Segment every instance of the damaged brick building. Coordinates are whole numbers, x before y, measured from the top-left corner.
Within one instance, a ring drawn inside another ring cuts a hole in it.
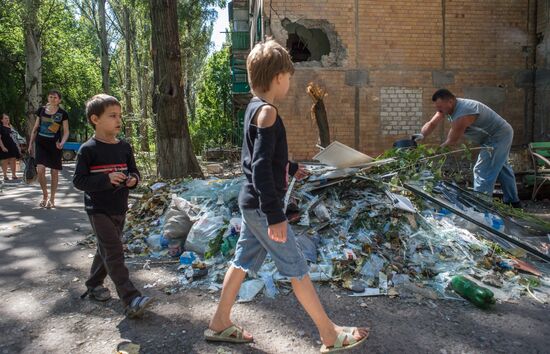
[[[280,113],[285,119],[290,150],[293,159],[309,159],[317,152],[318,130],[310,115],[312,101],[306,92],[307,83],[313,82],[325,88],[328,94],[324,99],[332,138],[373,156],[392,146],[393,142],[416,132],[435,113],[430,97],[437,88],[446,87],[458,96],[480,100],[490,106],[511,123],[515,130],[515,144],[524,144],[532,140],[550,140],[550,1],[522,0],[489,0],[481,2],[472,0],[415,1],[411,0],[385,1],[359,0],[286,0],[242,1],[234,0],[230,8],[230,17],[233,22],[233,31],[237,30],[236,12],[240,9],[248,13],[248,29],[252,43],[264,36],[271,36],[289,49],[296,64],[296,70],[288,97],[280,105]],[[445,138],[446,125],[429,142],[435,143]]]

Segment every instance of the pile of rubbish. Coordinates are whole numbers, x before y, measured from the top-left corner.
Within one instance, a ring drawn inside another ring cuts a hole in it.
[[[542,303],[550,301],[550,268],[548,248],[550,240],[550,229],[547,224],[508,214],[481,197],[444,180],[437,170],[439,166],[431,160],[413,159],[404,164],[403,152],[375,160],[343,145],[336,144],[338,159],[332,162],[330,145],[317,159],[324,163],[305,165],[312,175],[302,181],[291,181],[285,200],[286,212],[304,256],[310,264],[310,276],[313,281],[328,282],[347,290],[350,296],[392,296],[417,295],[434,298],[461,299],[457,283],[464,288],[465,282],[484,287],[499,301],[513,301],[526,293]],[[241,219],[237,199],[243,177],[228,179],[188,180],[176,184],[158,183],[130,210],[125,238],[129,255],[145,255],[155,258],[173,257],[178,273],[178,283],[166,288],[167,293],[190,287],[204,288],[214,292],[219,290],[233,254],[240,230]],[[272,297],[290,292],[290,280],[281,276],[269,256],[257,275],[250,275],[241,288],[239,302],[251,301],[263,288],[265,296]],[[348,165],[341,166],[343,150],[352,157]]]

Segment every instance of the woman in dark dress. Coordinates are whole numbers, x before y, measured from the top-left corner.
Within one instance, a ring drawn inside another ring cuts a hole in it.
[[[48,104],[38,109],[36,113],[37,119],[30,138],[29,147],[29,153],[32,155],[35,151],[35,158],[37,166],[38,178],[43,194],[43,198],[39,205],[42,207],[50,208],[55,207],[55,198],[59,176],[59,172],[62,168],[62,149],[69,136],[68,115],[66,111],[59,107],[61,100],[61,95],[58,91],[52,90],[48,94]],[[46,168],[50,168],[51,178],[51,193],[48,195],[46,176]]]
[[[10,124],[10,119],[8,115],[4,113],[2,116],[0,128],[0,155],[1,165],[3,173],[4,181],[11,181],[8,177],[8,167],[12,168],[11,169],[12,175],[12,180],[17,181],[16,170],[16,159],[21,157],[19,148],[15,142],[12,137],[12,130]]]

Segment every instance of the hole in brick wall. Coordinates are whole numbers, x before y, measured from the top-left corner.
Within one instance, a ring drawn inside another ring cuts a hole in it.
[[[342,66],[346,65],[347,52],[332,24],[325,20],[315,20],[303,19],[293,22],[289,18],[284,18],[281,22],[270,26],[276,39],[280,40],[281,43],[285,43],[288,50],[291,55],[293,62],[298,63],[303,66],[322,66],[327,67]]]
[[[330,54],[330,44],[327,36],[324,31],[318,28],[307,28],[299,24],[294,23],[290,23],[285,26],[285,28],[288,32],[288,37],[286,47],[288,48],[294,62],[313,61],[321,61],[322,56]]]

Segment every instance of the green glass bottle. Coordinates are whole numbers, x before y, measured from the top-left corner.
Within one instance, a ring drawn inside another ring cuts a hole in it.
[[[486,288],[478,286],[476,283],[471,281],[464,277],[459,275],[460,276],[454,276],[451,281],[451,285],[452,289],[464,298],[468,300],[476,306],[483,309],[487,309],[491,305],[495,303],[494,295],[492,291]]]

